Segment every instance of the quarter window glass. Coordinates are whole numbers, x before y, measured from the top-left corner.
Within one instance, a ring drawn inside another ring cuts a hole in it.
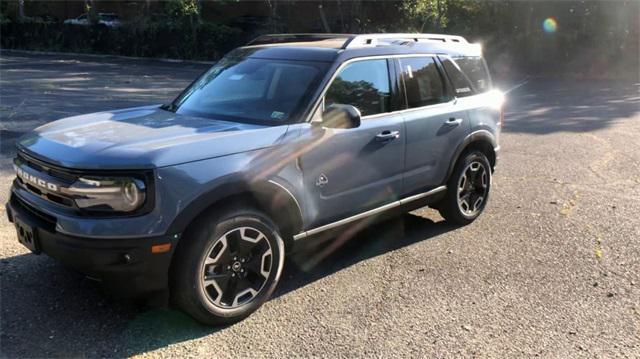
[[[473,85],[476,93],[488,92],[491,86],[490,79],[488,72],[483,59],[480,57],[456,57],[454,60],[469,79]]]
[[[400,59],[401,68],[405,86],[408,107],[412,108],[445,102],[449,100],[445,90],[443,81],[439,70],[436,65],[435,59],[430,57],[422,58],[404,58]]]
[[[458,97],[464,97],[474,95],[473,87],[471,84],[469,79],[462,73],[458,67],[454,62],[447,58],[441,58],[444,68],[451,81],[454,88],[455,95]]]
[[[362,116],[372,115],[380,113],[388,112],[390,108],[390,86],[388,66],[386,60],[383,59],[379,60],[368,60],[358,61],[350,64],[340,71],[327,91],[325,97],[325,107],[335,104],[345,104],[352,105],[359,109]]]

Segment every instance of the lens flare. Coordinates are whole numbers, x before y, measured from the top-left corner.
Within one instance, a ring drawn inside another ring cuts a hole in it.
[[[543,21],[543,29],[546,33],[551,34],[556,32],[558,24],[556,19],[552,17],[549,17]]]

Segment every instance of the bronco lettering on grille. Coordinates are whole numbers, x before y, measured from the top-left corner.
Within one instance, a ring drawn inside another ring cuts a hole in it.
[[[58,191],[58,185],[48,182],[33,175],[23,170],[15,164],[14,168],[18,177],[19,177],[24,181],[48,190],[56,192]]]

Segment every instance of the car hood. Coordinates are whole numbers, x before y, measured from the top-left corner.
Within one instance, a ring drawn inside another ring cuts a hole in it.
[[[102,112],[71,117],[53,122],[38,128],[20,138],[18,142],[18,149],[51,163],[65,167],[83,169],[128,169],[161,167],[259,149],[274,145],[286,132],[287,126],[264,126],[188,116],[165,111],[156,106],[148,106],[108,112]]]

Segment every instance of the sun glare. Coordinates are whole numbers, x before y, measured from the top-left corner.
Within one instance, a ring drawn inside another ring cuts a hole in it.
[[[558,25],[557,20],[553,17],[549,17],[544,20],[542,26],[543,24],[543,29],[546,33],[551,34],[556,32]]]

